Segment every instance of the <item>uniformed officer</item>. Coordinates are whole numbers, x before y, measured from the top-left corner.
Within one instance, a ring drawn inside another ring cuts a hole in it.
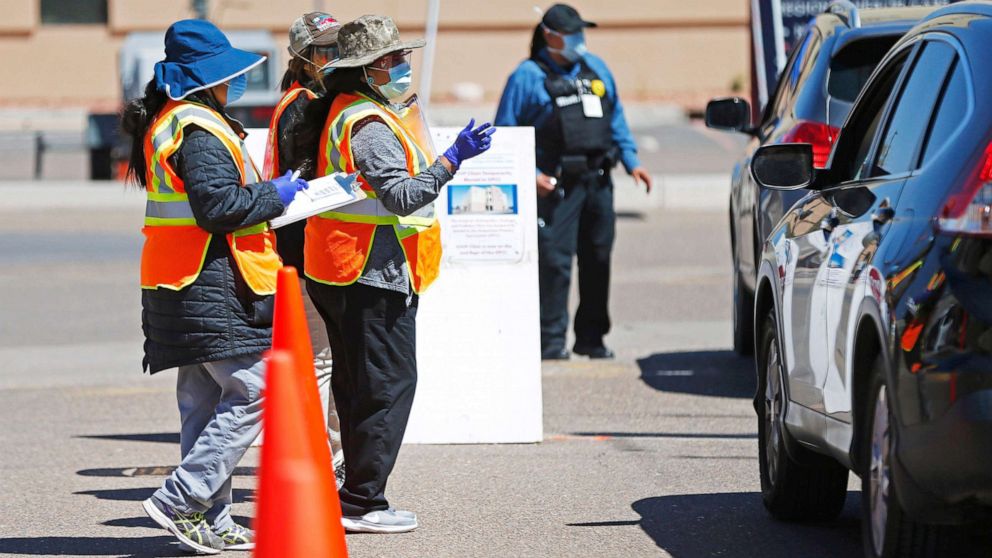
[[[576,338],[573,352],[593,358],[613,358],[613,352],[604,345],[603,338],[610,328],[608,305],[610,261],[615,231],[611,170],[619,160],[627,171],[650,192],[652,181],[649,173],[638,161],[634,140],[627,125],[612,74],[602,60],[587,51],[583,30],[597,24],[583,20],[573,7],[557,3],[545,12],[533,35],[530,58],[521,63],[511,75],[502,95],[495,121],[497,126],[534,126],[536,130],[536,150],[538,203],[541,336],[543,359],[567,359],[568,296],[573,256],[578,258],[579,300],[574,327]]]

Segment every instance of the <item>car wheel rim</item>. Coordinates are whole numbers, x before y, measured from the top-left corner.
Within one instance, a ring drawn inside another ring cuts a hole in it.
[[[780,453],[782,448],[783,408],[783,397],[781,379],[781,364],[777,341],[772,339],[768,352],[766,371],[765,408],[764,418],[765,422],[765,454],[767,474],[770,484],[775,485],[777,478],[777,467]]]
[[[875,405],[872,427],[871,452],[869,475],[872,537],[875,549],[879,554],[883,549],[887,521],[890,485],[890,470],[889,461],[891,441],[889,423],[889,411],[885,386],[883,385],[880,389]]]

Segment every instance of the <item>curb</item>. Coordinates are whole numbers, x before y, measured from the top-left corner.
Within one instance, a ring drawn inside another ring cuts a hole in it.
[[[730,194],[730,177],[725,174],[687,174],[653,175],[655,181],[651,194],[646,194],[641,185],[635,185],[633,179],[621,171],[614,173],[615,191],[615,209],[619,212],[639,213],[649,210],[660,210],[727,211]]]

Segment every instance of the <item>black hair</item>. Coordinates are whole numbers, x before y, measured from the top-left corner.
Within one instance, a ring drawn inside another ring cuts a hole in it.
[[[280,87],[283,92],[288,91],[295,81],[305,86],[314,79],[308,71],[307,72],[313,52],[312,46],[307,46],[300,54],[300,56],[293,55],[290,59],[287,69],[282,78]]]
[[[138,186],[146,186],[147,165],[144,153],[144,140],[149,128],[156,117],[169,100],[164,92],[158,90],[153,77],[146,86],[144,96],[133,100],[126,105],[121,114],[121,129],[125,137],[131,141],[131,152],[126,177],[126,182]],[[189,95],[188,99],[205,105],[226,117],[223,106],[207,91],[200,91]]]
[[[362,66],[352,68],[339,68],[324,77],[322,84],[326,93],[308,104],[305,111],[303,120],[299,125],[294,135],[296,160],[291,162],[291,166],[300,171],[302,177],[308,180],[316,178],[319,142],[332,104],[337,96],[344,93],[363,93],[367,95],[378,97],[369,87]]]
[[[547,46],[547,42],[545,37],[542,23],[539,23],[535,26],[530,47],[530,54],[529,58],[537,61],[539,52]]]

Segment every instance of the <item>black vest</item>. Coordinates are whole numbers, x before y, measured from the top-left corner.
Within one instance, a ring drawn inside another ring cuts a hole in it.
[[[538,164],[544,168],[560,169],[560,175],[577,175],[611,169],[616,161],[616,151],[612,137],[612,124],[613,107],[606,96],[605,84],[600,78],[583,60],[579,61],[580,71],[574,79],[552,72],[545,62],[534,59],[546,75],[545,86],[552,100],[553,116],[542,126],[536,130],[536,142],[543,155]],[[602,117],[586,117],[583,106],[583,95],[597,96],[602,107]]]

